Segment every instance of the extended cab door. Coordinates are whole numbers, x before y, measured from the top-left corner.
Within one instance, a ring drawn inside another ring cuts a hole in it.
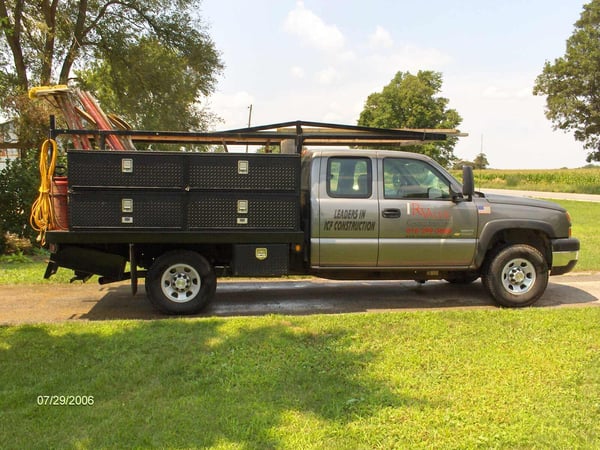
[[[364,156],[325,156],[320,160],[318,193],[319,197],[319,205],[318,224],[313,222],[313,226],[318,226],[318,247],[319,260],[315,262],[322,267],[375,267],[377,263],[378,243],[378,197],[375,180],[375,159]]]
[[[424,160],[398,157],[384,157],[378,161],[378,171],[381,180],[380,209],[380,231],[378,267],[385,268],[397,267],[434,268],[467,266],[472,262],[475,250],[478,214],[475,204],[469,201],[453,202],[449,182],[435,166]]]

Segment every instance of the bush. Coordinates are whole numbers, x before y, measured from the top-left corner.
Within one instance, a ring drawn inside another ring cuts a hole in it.
[[[8,255],[21,254],[32,254],[34,248],[30,239],[26,237],[19,237],[18,235],[11,233],[6,233],[3,237],[5,242],[4,253]]]
[[[0,249],[4,252],[7,243],[5,233],[15,234],[17,238],[25,238],[33,243],[37,234],[29,225],[29,219],[32,205],[38,195],[39,179],[38,151],[27,151],[23,158],[8,162],[7,167],[0,172],[0,217],[0,231],[2,235],[0,239]]]

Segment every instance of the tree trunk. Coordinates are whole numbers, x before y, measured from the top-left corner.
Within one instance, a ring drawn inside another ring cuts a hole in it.
[[[55,35],[56,31],[56,15],[58,3],[58,0],[52,0],[51,4],[49,0],[42,0],[42,11],[47,29],[43,50],[42,63],[40,78],[40,83],[43,85],[47,85],[51,84],[52,71],[52,67],[54,59]]]
[[[11,23],[11,19],[8,14],[5,0],[0,0],[0,20],[5,20],[8,26],[3,27],[4,34],[12,53],[19,87],[24,91],[28,91],[28,81],[27,72],[22,49],[20,44],[22,27],[22,19],[24,0],[16,0],[14,10],[14,23]]]
[[[73,33],[73,39],[70,46],[62,66],[59,78],[59,84],[67,84],[71,68],[76,59],[83,40],[85,37],[85,22],[88,6],[88,0],[80,0],[77,19]]]

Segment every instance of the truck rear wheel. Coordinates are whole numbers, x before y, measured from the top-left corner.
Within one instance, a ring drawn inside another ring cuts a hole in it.
[[[499,305],[509,307],[521,307],[530,306],[538,300],[546,289],[548,281],[548,267],[545,258],[536,248],[522,243],[501,248],[491,255],[482,278],[483,284],[493,298]]]
[[[198,312],[213,299],[216,288],[216,277],[213,269],[209,262],[202,256],[195,252],[184,250],[178,250],[165,253],[156,259],[146,274],[146,292],[151,303],[162,312],[170,314],[193,314]]]

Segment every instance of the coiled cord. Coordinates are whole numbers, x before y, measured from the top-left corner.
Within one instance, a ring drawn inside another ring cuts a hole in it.
[[[45,245],[45,237],[46,231],[56,226],[55,214],[51,197],[51,191],[52,179],[56,165],[57,153],[57,145],[55,140],[51,139],[47,139],[42,145],[41,149],[39,169],[40,169],[40,180],[39,195],[31,207],[30,224],[34,230],[40,232],[36,240],[43,246]],[[49,146],[51,149],[49,153]]]

